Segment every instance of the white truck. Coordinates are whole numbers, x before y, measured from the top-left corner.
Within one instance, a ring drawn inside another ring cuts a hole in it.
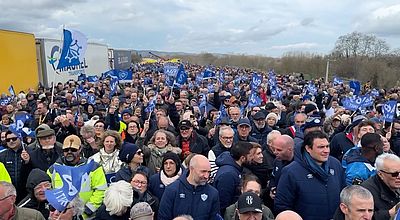
[[[108,49],[107,45],[95,43],[88,43],[84,61],[79,65],[63,68],[59,70],[56,70],[61,50],[62,44],[61,40],[41,38],[36,39],[36,50],[38,62],[39,82],[45,87],[51,87],[52,82],[58,83],[59,82],[65,83],[69,80],[77,80],[78,77],[82,72],[88,76],[96,75],[100,77],[102,73],[106,72],[110,70],[108,58]]]

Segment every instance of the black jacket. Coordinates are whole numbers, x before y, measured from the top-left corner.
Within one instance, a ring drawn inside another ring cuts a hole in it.
[[[191,153],[201,154],[207,157],[209,152],[210,148],[208,145],[208,143],[207,139],[203,136],[198,134],[197,132],[193,131],[192,136],[189,141],[189,149]],[[182,139],[180,135],[177,138],[177,143],[180,148],[182,148]]]
[[[374,200],[374,218],[377,219],[390,219],[390,216],[388,210],[389,210],[395,206],[396,204],[400,202],[400,195],[391,190],[381,179],[378,174],[376,175],[371,177],[362,183],[361,185],[367,189],[372,193]]]
[[[47,151],[42,149],[38,144],[35,148],[32,148],[28,147],[27,149],[28,153],[30,156],[30,160],[28,164],[27,164],[31,169],[38,168],[46,172],[49,167],[54,164],[59,157],[63,155],[62,150],[62,146],[60,143],[56,142],[53,149]]]
[[[23,164],[23,159],[22,161],[21,154],[23,149],[21,145],[16,151],[13,150],[8,148],[0,153],[0,160],[4,165],[11,178],[12,184],[16,187],[17,193],[18,191],[16,202],[20,201],[27,195],[26,191],[25,186],[29,172],[30,171],[29,167]]]
[[[110,216],[109,211],[106,210],[106,206],[103,204],[104,205],[100,206],[96,213],[96,215],[95,219],[98,220],[129,220],[130,218],[130,209],[129,209],[121,216],[111,215]]]
[[[42,213],[42,215],[46,218],[44,219],[48,219],[49,215],[48,203],[47,201],[43,201],[41,202],[37,200],[34,194],[34,188],[41,183],[47,181],[50,183],[51,181],[50,177],[48,176],[46,172],[39,169],[36,169],[32,170],[28,177],[26,187],[28,194],[17,206],[19,207],[30,208],[37,210]]]

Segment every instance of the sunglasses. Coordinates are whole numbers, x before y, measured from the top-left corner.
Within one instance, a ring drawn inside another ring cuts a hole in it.
[[[19,138],[16,137],[12,137],[14,138],[6,138],[6,142],[15,141]]]
[[[137,151],[136,154],[141,155],[143,155],[143,152],[141,151]]]
[[[70,151],[74,153],[78,151],[78,149],[74,148],[64,148],[63,151],[64,152],[66,153]]]
[[[389,172],[382,170],[380,171],[383,172],[383,173],[391,175],[393,177],[398,177],[400,173],[400,172],[396,171],[398,172]]]

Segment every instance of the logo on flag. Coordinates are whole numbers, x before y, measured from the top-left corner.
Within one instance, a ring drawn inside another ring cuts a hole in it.
[[[75,30],[72,30],[64,29],[63,34],[64,34],[64,38],[62,50],[60,58],[57,67],[57,69],[61,69],[65,67],[79,65],[82,61],[83,63],[85,53],[87,48],[87,37],[80,32]]]
[[[48,202],[55,208],[60,212],[64,210],[68,204],[70,202],[76,197],[79,192],[81,188],[82,183],[86,185],[89,178],[89,172],[93,169],[94,161],[90,160],[87,164],[80,166],[76,167],[54,164],[54,173],[58,173],[60,175],[63,185],[61,188],[50,190],[46,190],[45,193]]]

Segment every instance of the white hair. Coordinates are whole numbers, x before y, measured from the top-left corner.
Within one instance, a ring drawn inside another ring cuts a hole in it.
[[[0,181],[0,187],[5,188],[4,192],[4,196],[14,195],[15,196],[17,195],[16,190],[16,189],[13,185],[13,184],[3,181]]]
[[[376,158],[375,163],[375,169],[376,167],[377,171],[380,171],[384,169],[384,161],[389,160],[391,160],[400,163],[400,158],[396,155],[395,154],[383,153]]]
[[[106,211],[110,212],[110,215],[115,215],[119,216],[123,214],[127,209],[127,207],[130,207],[133,201],[133,190],[131,184],[123,180],[119,181],[111,184],[107,190],[105,192],[104,203],[106,207]]]
[[[267,136],[267,143],[269,146],[272,142],[274,138],[275,139],[277,136],[282,135],[280,134],[282,133],[277,130],[272,130]]]
[[[82,199],[78,196],[76,196],[69,204],[70,207],[73,207],[73,215],[75,216],[79,216],[83,214],[85,205]]]

